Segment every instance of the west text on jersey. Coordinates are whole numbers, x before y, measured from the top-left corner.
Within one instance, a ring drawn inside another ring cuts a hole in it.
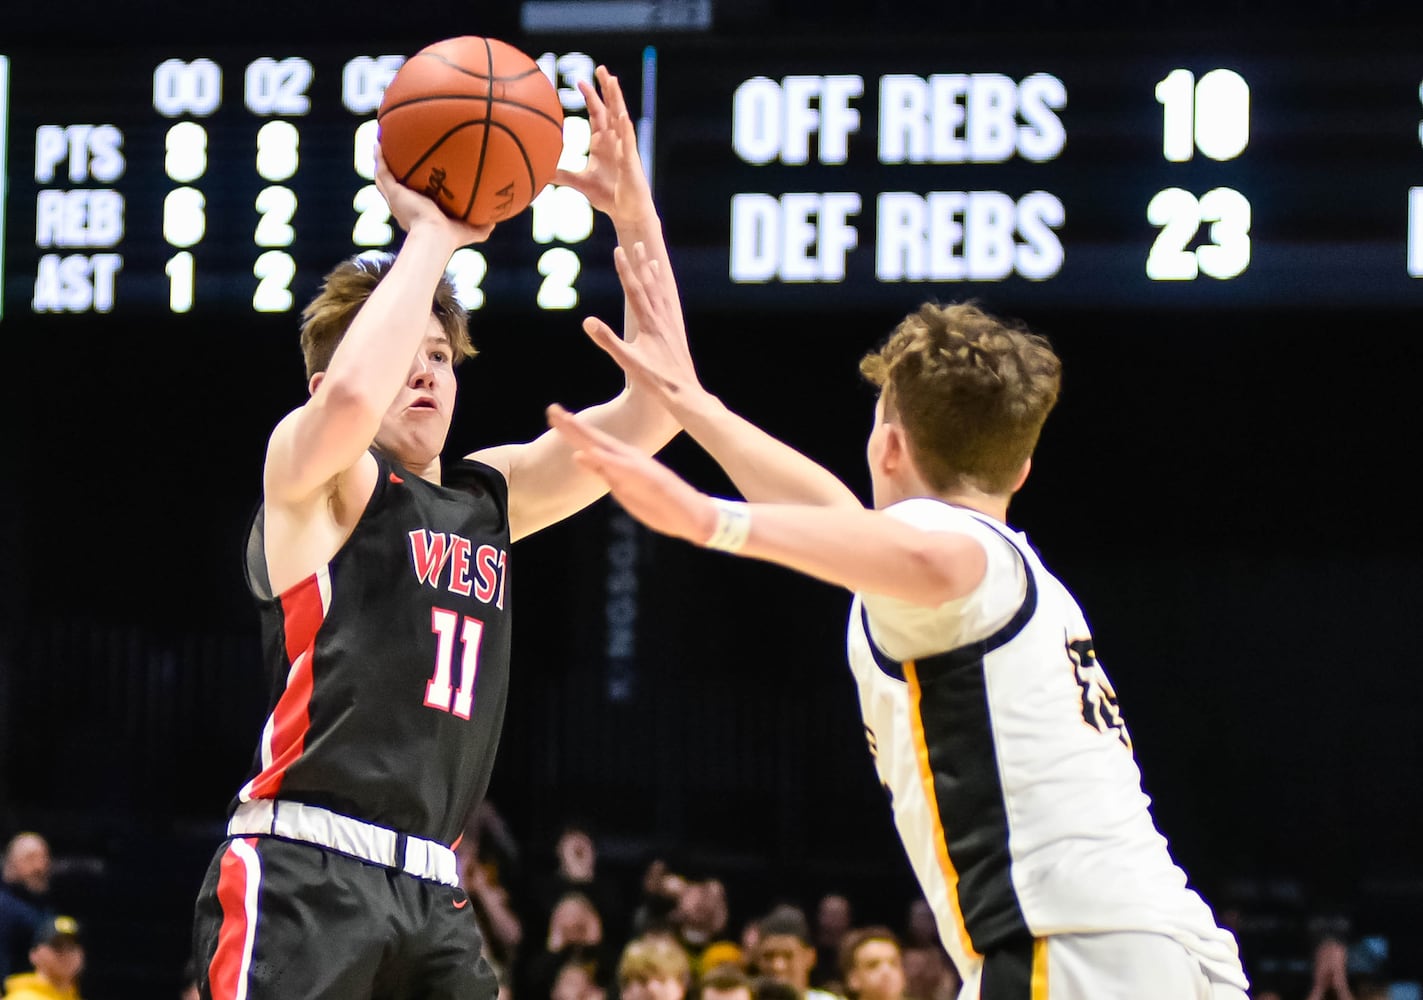
[[[496,607],[503,609],[504,586],[507,558],[506,550],[487,544],[475,545],[469,540],[455,533],[433,532],[427,529],[417,529],[409,533],[412,557],[412,567],[419,582],[436,589],[444,589],[461,596],[473,596],[484,604],[495,603]]]

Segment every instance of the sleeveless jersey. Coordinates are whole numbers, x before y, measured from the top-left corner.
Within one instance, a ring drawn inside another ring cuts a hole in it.
[[[263,508],[257,512],[247,546],[247,577],[259,609],[264,662],[274,672],[271,705],[250,776],[231,806],[251,799],[274,798],[311,804],[412,835],[449,844],[462,832],[467,814],[487,789],[502,725],[508,685],[510,637],[508,486],[500,472],[468,459],[444,466],[444,485],[434,485],[374,451],[378,469],[376,488],[349,538],[326,566],[281,594],[271,595],[263,549]]]
[[[1247,988],[1234,937],[1217,925],[1207,905],[1191,890],[1154,824],[1114,691],[1096,656],[1085,618],[1071,593],[1045,569],[1026,537],[985,516],[922,497],[894,505],[886,513],[925,529],[960,532],[978,538],[988,555],[987,575],[973,594],[929,610],[879,596],[855,595],[850,615],[847,651],[878,776],[891,797],[894,821],[951,957],[966,976],[980,965],[983,954],[1007,943],[1057,934],[1140,931],[1169,935],[1194,953],[1211,979]]]

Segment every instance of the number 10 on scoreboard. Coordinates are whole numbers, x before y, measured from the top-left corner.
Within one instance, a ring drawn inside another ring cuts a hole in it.
[[[1146,276],[1155,281],[1193,280],[1202,274],[1222,280],[1236,277],[1248,267],[1251,254],[1251,206],[1246,196],[1229,187],[1217,187],[1199,196],[1173,186],[1155,193],[1147,207],[1148,221],[1160,230],[1146,258]],[[1163,107],[1163,155],[1168,162],[1188,162],[1196,152],[1221,163],[1243,154],[1249,142],[1249,85],[1232,70],[1214,69],[1197,80],[1189,70],[1177,68],[1156,84],[1155,97]],[[1208,240],[1190,249],[1203,225],[1207,225]]]

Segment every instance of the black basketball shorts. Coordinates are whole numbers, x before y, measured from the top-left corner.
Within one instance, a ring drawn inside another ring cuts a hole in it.
[[[222,844],[209,868],[195,907],[194,948],[202,1000],[492,1000],[499,992],[495,974],[482,955],[482,942],[469,899],[462,889],[411,875],[316,846],[269,836],[238,836]]]

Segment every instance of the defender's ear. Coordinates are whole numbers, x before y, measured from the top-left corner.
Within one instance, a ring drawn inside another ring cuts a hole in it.
[[[313,374],[310,379],[308,387],[310,395],[314,395],[318,387],[324,379],[325,371],[320,371]]]
[[[887,474],[893,473],[900,469],[906,461],[910,460],[908,445],[903,428],[897,422],[887,421],[884,426],[884,446],[881,456],[881,467],[883,472]]]
[[[1022,488],[1031,470],[1032,461],[1031,456],[1025,460],[1011,492],[1015,493]]]

